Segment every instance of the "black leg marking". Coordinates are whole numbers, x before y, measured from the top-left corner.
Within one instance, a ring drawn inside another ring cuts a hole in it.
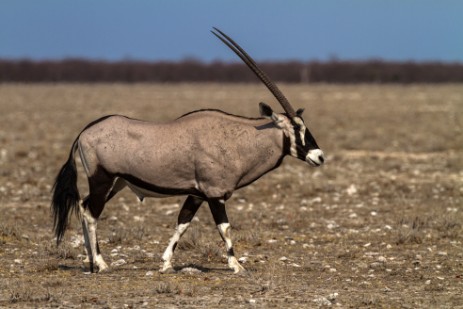
[[[202,199],[194,196],[188,196],[183,205],[178,217],[178,223],[174,234],[171,238],[167,247],[162,256],[163,264],[160,270],[161,273],[166,273],[173,272],[173,268],[171,262],[174,252],[177,246],[178,241],[185,232],[194,216],[201,205],[203,201]]]
[[[210,209],[212,213],[215,222],[219,231],[220,235],[226,246],[229,267],[236,273],[242,272],[246,270],[241,266],[237,260],[234,255],[233,244],[232,245],[230,226],[225,208],[225,204],[224,200],[213,199],[208,201]]]
[[[191,221],[199,208],[203,202],[203,200],[199,198],[189,195],[191,196],[188,196],[183,205],[178,217],[178,224],[183,224],[191,222]]]
[[[208,203],[216,225],[227,223],[229,222],[225,207],[225,204],[223,200],[219,200],[215,199],[213,200],[209,200]]]

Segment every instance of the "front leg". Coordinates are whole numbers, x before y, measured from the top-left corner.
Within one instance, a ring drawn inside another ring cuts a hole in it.
[[[240,273],[245,271],[244,267],[240,264],[234,255],[233,244],[231,238],[231,228],[228,219],[225,207],[225,201],[222,199],[212,199],[208,201],[211,212],[220,234],[226,246],[228,262],[228,266],[236,273]]]
[[[192,196],[188,196],[184,203],[180,212],[178,218],[177,226],[174,234],[170,240],[168,245],[162,257],[163,263],[160,270],[161,273],[169,273],[174,272],[171,261],[173,256],[174,251],[180,238],[185,232],[190,224],[190,223],[203,201],[202,199]]]

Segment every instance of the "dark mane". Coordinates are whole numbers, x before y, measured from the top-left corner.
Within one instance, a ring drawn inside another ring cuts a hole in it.
[[[187,113],[177,118],[178,119],[182,118],[189,115],[200,112],[216,112],[221,113],[225,115],[236,117],[244,119],[253,120],[260,120],[265,118],[259,117],[249,117],[228,113],[218,109],[198,109],[200,110],[195,110]]]

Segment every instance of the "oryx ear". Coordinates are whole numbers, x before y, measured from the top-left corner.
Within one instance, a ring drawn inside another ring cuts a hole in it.
[[[300,108],[296,111],[296,115],[300,117],[301,117],[304,111],[304,108]]]
[[[274,113],[271,107],[265,103],[264,102],[260,102],[259,104],[259,108],[261,116],[267,118],[272,118],[272,116]]]
[[[280,119],[279,115],[274,112],[270,106],[265,103],[261,102],[259,105],[260,111],[261,116],[272,120],[279,128],[281,123],[282,119]]]

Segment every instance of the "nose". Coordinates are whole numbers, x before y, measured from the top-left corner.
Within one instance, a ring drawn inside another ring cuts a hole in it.
[[[324,154],[322,150],[320,149],[313,149],[309,151],[306,157],[306,161],[312,165],[317,166],[319,166],[323,164],[324,162]]]

